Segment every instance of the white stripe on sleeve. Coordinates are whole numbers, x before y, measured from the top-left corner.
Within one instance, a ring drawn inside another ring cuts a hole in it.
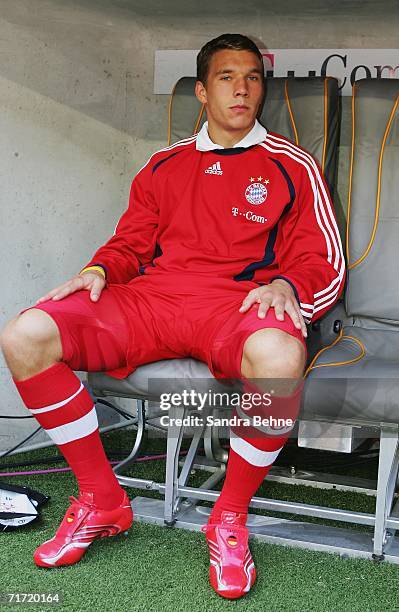
[[[338,274],[328,286],[314,294],[315,302],[314,306],[324,303],[323,306],[316,309],[313,311],[320,310],[328,305],[325,302],[332,303],[337,296],[345,270],[345,263],[339,233],[331,209],[329,200],[317,166],[312,157],[297,147],[269,134],[266,142],[260,145],[268,151],[274,153],[279,153],[288,156],[304,166],[307,172],[313,193],[314,209],[315,214],[319,227],[323,234],[326,242],[327,252],[327,261],[332,264],[333,254],[333,248],[335,253],[333,265]],[[301,304],[304,308],[304,310],[308,310],[309,305]],[[326,208],[329,214],[327,219]],[[320,188],[322,192],[323,197],[321,197]],[[316,186],[315,179],[318,181]],[[308,317],[310,313],[306,313]]]

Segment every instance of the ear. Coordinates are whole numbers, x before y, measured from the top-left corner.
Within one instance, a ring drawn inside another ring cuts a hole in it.
[[[205,85],[200,81],[197,80],[195,86],[195,94],[197,98],[201,104],[206,104],[207,102],[207,97]]]

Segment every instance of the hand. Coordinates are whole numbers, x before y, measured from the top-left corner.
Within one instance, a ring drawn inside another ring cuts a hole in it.
[[[77,291],[86,289],[86,290],[90,291],[90,299],[94,302],[98,301],[102,291],[106,285],[106,280],[100,272],[92,271],[87,271],[75,276],[63,284],[57,287],[42,297],[37,300],[36,305],[50,299],[55,301],[60,300]]]
[[[304,337],[307,337],[307,329],[294,293],[290,285],[282,279],[275,279],[272,283],[257,288],[250,291],[244,300],[239,310],[241,312],[246,312],[254,304],[259,303],[258,314],[258,318],[265,318],[267,312],[270,307],[274,307],[275,315],[278,320],[284,321],[284,311],[290,316],[296,328],[301,330]]]

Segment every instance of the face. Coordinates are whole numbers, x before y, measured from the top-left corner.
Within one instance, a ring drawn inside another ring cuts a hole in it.
[[[253,125],[263,98],[263,69],[257,56],[250,51],[224,49],[216,52],[211,58],[206,85],[200,82],[196,82],[196,95],[200,102],[206,105],[207,118],[210,129],[233,133],[249,131]]]

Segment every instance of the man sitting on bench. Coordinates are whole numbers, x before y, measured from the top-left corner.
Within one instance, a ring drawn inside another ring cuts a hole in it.
[[[129,499],[115,477],[102,447],[93,400],[73,371],[105,371],[118,378],[126,377],[138,366],[155,361],[189,356],[207,363],[213,375],[250,381],[302,378],[306,357],[306,323],[318,318],[336,302],[344,283],[344,262],[340,240],[327,188],[319,167],[310,154],[283,137],[266,130],[257,120],[264,94],[263,58],[254,42],[239,34],[224,34],[204,45],[197,57],[196,97],[205,105],[207,121],[198,134],[156,152],[133,179],[128,207],[112,236],[78,275],[57,287],[9,322],[2,334],[2,349],[22,400],[57,445],[76,476],[79,490],[54,537],[37,548],[34,555],[36,565],[48,567],[75,564],[95,539],[124,532],[131,526],[133,517]],[[205,530],[210,552],[210,582],[217,593],[227,598],[237,598],[249,591],[257,576],[248,544],[247,507],[288,437],[288,430],[268,435],[255,427],[247,432],[242,428],[233,434],[225,482]],[[298,406],[298,393],[284,391],[284,384],[274,398],[274,414],[287,414],[287,402]]]

